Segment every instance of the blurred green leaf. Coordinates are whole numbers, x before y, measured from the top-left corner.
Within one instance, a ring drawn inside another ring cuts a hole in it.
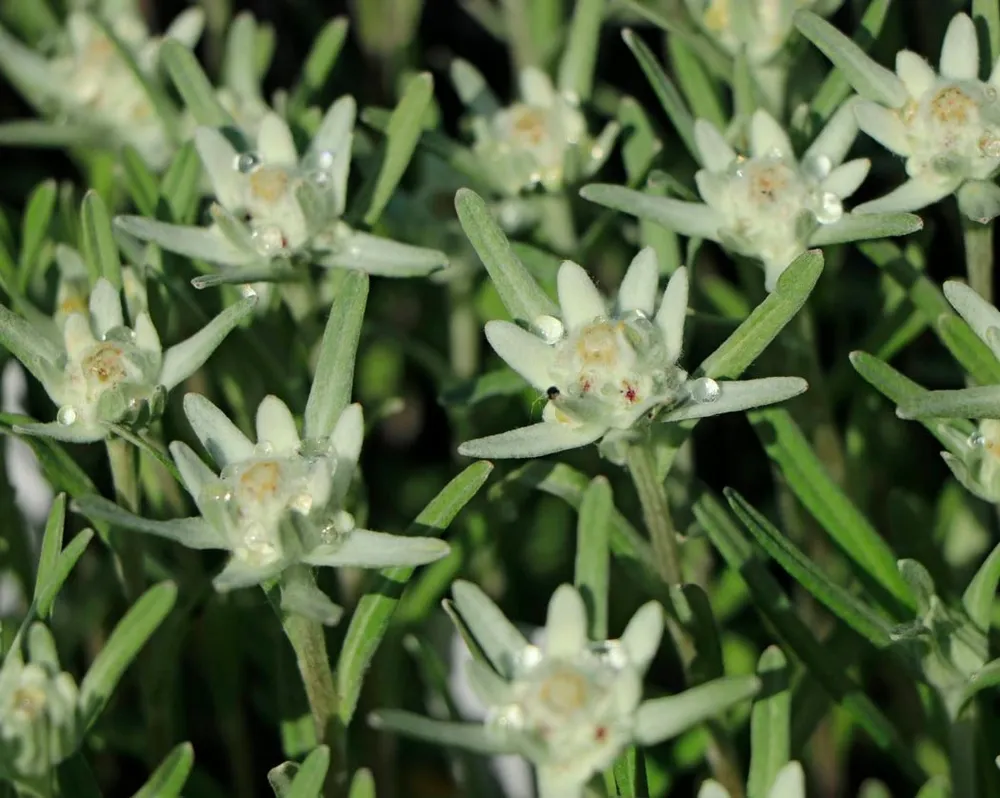
[[[983,631],[987,631],[990,626],[997,592],[997,588],[1000,583],[1000,543],[991,552],[979,568],[967,587],[962,597],[962,603],[970,619]]]
[[[100,277],[106,278],[118,291],[122,289],[121,264],[118,249],[114,236],[111,220],[104,202],[97,193],[91,190],[86,193],[81,204],[82,246],[82,253],[87,266],[92,286]]]
[[[293,107],[304,107],[327,83],[344,45],[349,27],[349,19],[343,15],[329,20],[316,37],[302,67],[299,83],[292,92],[290,103]]]
[[[994,0],[972,0],[972,17],[980,33],[981,58],[988,64],[993,65],[1000,57],[1000,5]]]
[[[161,45],[160,56],[165,68],[188,110],[198,125],[216,128],[237,126],[232,116],[219,102],[215,89],[193,53],[179,41],[169,38]]]
[[[100,714],[126,669],[172,609],[177,595],[176,585],[171,582],[162,582],[147,590],[136,602],[117,625],[96,657],[80,684],[80,702],[83,707],[83,728],[91,727]]]
[[[557,85],[559,91],[579,102],[589,101],[592,91],[601,29],[606,7],[610,4],[605,0],[576,0],[570,22],[566,46],[558,68]]]
[[[157,202],[159,194],[159,182],[135,148],[127,145],[122,151],[121,157],[125,182],[133,203],[142,215],[152,217],[156,214]]]
[[[202,176],[202,166],[193,141],[189,141],[178,151],[163,177],[160,186],[160,195],[166,202],[170,211],[169,221],[180,224],[188,224],[193,221],[197,208],[200,195],[200,183]]]
[[[603,641],[608,635],[609,551],[608,545],[611,516],[614,508],[610,484],[605,477],[596,477],[589,484],[583,494],[578,513],[576,555],[574,581],[587,607],[590,639]]]
[[[39,260],[49,232],[57,197],[57,186],[55,180],[49,179],[39,184],[28,197],[22,223],[20,254],[18,260],[18,286],[22,294],[26,290],[36,268],[40,265]]]
[[[55,497],[46,522],[41,543],[34,587],[33,599],[36,603],[43,588],[51,582],[54,575],[56,564],[62,551],[66,506],[66,493],[61,493]],[[44,619],[45,615],[39,612],[40,617]]]
[[[962,318],[954,314],[943,314],[938,318],[936,327],[941,340],[967,373],[978,383],[983,386],[1000,384],[1000,363],[987,345],[979,338]]]
[[[370,770],[363,768],[356,771],[351,783],[348,798],[376,798],[375,785],[374,778]]]
[[[40,618],[46,618],[51,614],[54,603],[60,589],[92,540],[94,532],[90,529],[84,529],[72,539],[69,543],[59,554],[52,566],[46,582],[39,580],[36,584],[35,603],[37,612]]]
[[[178,745],[169,753],[140,790],[135,793],[133,798],[179,798],[193,766],[194,758],[193,748],[190,743],[185,742]]]
[[[760,694],[754,702],[751,717],[751,756],[747,787],[748,798],[767,798],[780,770],[787,764],[790,758],[791,675],[788,663],[781,649],[776,646],[769,646],[758,660],[757,673],[763,685]]]
[[[293,778],[287,793],[287,798],[316,798],[322,791],[330,762],[330,749],[324,745],[318,747],[308,755]]]

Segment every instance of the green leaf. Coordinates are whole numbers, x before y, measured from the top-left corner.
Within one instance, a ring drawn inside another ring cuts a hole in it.
[[[791,743],[790,734],[791,696],[790,682],[791,678],[788,663],[781,649],[776,646],[769,646],[758,660],[757,672],[762,684],[760,695],[754,703],[751,715],[751,758],[747,786],[747,798],[766,798],[779,772],[790,759]]]
[[[959,798],[953,795],[947,778],[943,776],[937,776],[928,780],[920,789],[914,798]]]
[[[117,245],[115,241],[110,217],[103,200],[95,191],[91,190],[84,196],[81,206],[82,244],[82,253],[90,274],[91,286],[100,277],[105,277],[118,291],[122,288],[121,271],[121,263]]]
[[[122,149],[121,156],[124,173],[125,183],[133,202],[142,215],[150,217],[155,217],[159,192],[159,184],[156,177],[134,147],[127,145]]]
[[[962,603],[970,619],[983,631],[987,631],[990,627],[997,590],[1000,579],[1000,543],[991,552],[973,577],[962,596]]]
[[[54,603],[59,591],[92,539],[94,534],[92,529],[85,529],[75,536],[65,548],[60,553],[54,564],[50,575],[47,581],[36,583],[35,607],[39,617],[44,619],[50,615]]]
[[[994,64],[1000,57],[1000,5],[994,0],[972,0],[972,17],[980,34],[981,58],[988,64]]]
[[[66,506],[66,493],[60,493],[54,500],[47,519],[40,548],[39,559],[36,573],[33,596],[33,601],[37,603],[40,593],[51,582],[54,575],[57,562],[62,551]],[[45,615],[39,614],[44,619]]]
[[[827,76],[814,96],[810,108],[815,130],[821,129],[849,95],[852,88],[843,72],[835,68]],[[866,9],[857,32],[853,36],[854,41],[862,51],[867,51],[878,38],[884,25],[892,0],[871,0]]]
[[[370,202],[364,218],[365,224],[372,226],[377,222],[397,187],[410,162],[422,132],[424,120],[433,100],[433,79],[430,73],[424,72],[411,78],[407,83],[403,95],[389,119],[383,157]]]
[[[39,261],[49,230],[57,197],[57,186],[55,181],[51,179],[39,184],[28,198],[22,223],[21,242],[21,249],[18,261],[18,285],[22,294],[26,289],[34,272],[39,265]]]
[[[129,610],[112,632],[104,646],[95,658],[80,685],[80,702],[83,708],[83,728],[89,728],[97,719],[126,669],[173,607],[176,599],[177,589],[174,583],[168,581],[159,583],[146,591]]]
[[[357,770],[351,782],[348,798],[376,798],[375,785],[374,778],[372,772],[365,768]]]
[[[687,632],[693,646],[691,658],[685,667],[689,677],[689,684],[699,684],[725,675],[722,647],[718,625],[712,610],[712,603],[704,589],[696,584],[671,585],[670,592],[672,607],[678,621]]]
[[[772,341],[804,304],[814,287],[823,269],[824,260],[821,251],[813,250],[804,253],[796,258],[779,277],[775,289],[726,340],[698,368],[695,375],[715,378],[738,378]]]
[[[378,646],[384,636],[405,587],[414,570],[409,566],[381,570],[374,586],[362,596],[351,619],[337,663],[335,678],[340,699],[339,715],[345,726],[349,724],[357,705],[363,679]],[[407,534],[426,536],[443,532],[483,485],[492,470],[492,465],[486,461],[472,464],[450,482],[425,508],[417,517]]]
[[[760,560],[755,557],[751,546],[744,538],[726,511],[709,492],[702,490],[693,507],[696,520],[732,570],[739,575],[748,588],[758,610],[834,701],[840,704],[867,733],[878,747],[889,754],[911,779],[920,784],[926,777],[923,769],[915,759],[910,745],[849,674],[835,650],[830,650],[821,643],[810,628],[798,617],[788,596]]]
[[[216,128],[227,127],[236,127],[236,122],[220,103],[211,82],[202,69],[195,55],[185,46],[177,40],[168,38],[161,44],[160,57],[172,82],[181,96],[187,109],[199,125]]]
[[[468,239],[482,261],[505,307],[514,319],[530,323],[542,315],[558,315],[558,309],[555,304],[544,292],[514,253],[507,238],[494,220],[484,200],[473,191],[463,188],[456,193],[455,204],[460,223]]]
[[[905,402],[899,405],[897,413],[901,418],[910,419],[943,418],[967,418],[971,419],[1000,418],[1000,385],[990,385],[978,387],[954,390],[928,391],[925,395]]]
[[[327,746],[321,745],[312,751],[306,758],[294,776],[287,794],[287,798],[317,798],[322,792],[330,761],[330,751]]]
[[[160,194],[166,202],[170,210],[170,221],[180,224],[187,224],[193,221],[197,208],[200,195],[200,183],[202,176],[202,165],[193,141],[188,141],[177,153],[164,175],[160,185]]]
[[[776,529],[737,492],[727,489],[724,493],[737,517],[751,533],[758,544],[790,575],[814,597],[859,634],[880,649],[887,648],[892,641],[892,625],[853,596],[845,589],[834,583],[800,550],[784,535]]]
[[[936,328],[941,340],[967,373],[978,383],[983,386],[1000,384],[1000,363],[987,344],[982,341],[962,318],[954,314],[943,314],[938,318]]]
[[[829,475],[800,428],[786,410],[779,408],[766,408],[749,412],[748,417],[760,437],[769,456],[780,468],[791,490],[843,551],[870,579],[869,588],[879,588],[905,607],[913,609],[913,599],[896,566],[897,558],[884,539]],[[896,609],[886,595],[878,596],[889,608]]]
[[[574,582],[587,606],[590,638],[594,640],[607,640],[608,628],[609,553],[608,548],[610,520],[614,507],[610,484],[605,477],[596,477],[587,487],[583,495],[578,513],[576,558],[574,574]]]
[[[102,793],[98,785],[96,777],[82,752],[77,752],[58,765],[57,772],[57,778],[61,789],[57,794],[79,798],[102,798]]]
[[[820,247],[871,239],[894,238],[910,234],[923,229],[923,221],[920,217],[910,213],[873,213],[869,214],[847,214],[834,224],[820,226],[809,239],[809,246]]]
[[[0,145],[14,147],[19,146],[62,149],[74,147],[110,150],[118,144],[108,130],[94,125],[81,124],[67,125],[31,119],[0,122]]]
[[[752,697],[760,691],[761,681],[755,674],[716,679],[676,694],[645,701],[638,708],[635,719],[635,739],[644,745],[653,745],[673,738],[692,727],[725,711],[734,705]]]
[[[327,84],[330,75],[341,53],[349,27],[349,19],[344,16],[338,16],[328,21],[316,37],[303,65],[300,80],[293,92],[290,102],[293,107],[303,107]]]
[[[514,753],[514,736],[498,735],[481,723],[469,722],[452,722],[423,717],[403,710],[378,710],[369,716],[369,723],[374,729],[394,732],[442,746],[453,747],[490,755]]]
[[[134,794],[133,798],[179,798],[193,766],[194,758],[193,746],[188,742],[175,746],[138,792]]]
[[[848,83],[864,98],[895,108],[903,107],[909,96],[901,80],[891,71],[873,61],[858,45],[817,14],[806,10],[799,10],[795,15],[795,24],[799,31],[825,54],[843,74]]]
[[[606,0],[576,0],[572,17],[570,21],[566,45],[558,68],[557,85],[559,91],[579,102],[585,102],[590,99],[593,87],[594,73],[599,46],[600,32],[606,8],[608,4]]]
[[[509,368],[501,368],[451,385],[444,390],[439,398],[440,402],[446,406],[471,407],[489,398],[519,394],[527,388],[525,379]]]
[[[353,391],[355,364],[369,288],[369,278],[363,271],[341,270],[333,277],[338,282],[321,343],[316,369],[305,409],[304,432],[306,438],[326,438],[331,434],[339,418],[350,402]]]
[[[674,128],[694,160],[700,164],[701,160],[694,133],[694,119],[677,88],[663,70],[652,51],[633,31],[627,29],[622,32],[622,38],[633,54],[663,107]]]
[[[668,35],[666,43],[674,75],[695,118],[705,119],[721,130],[725,130],[729,121],[721,100],[717,85],[708,74],[705,68],[690,46],[681,38]]]

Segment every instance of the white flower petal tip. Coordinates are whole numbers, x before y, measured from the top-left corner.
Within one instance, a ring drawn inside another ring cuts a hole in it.
[[[580,593],[571,585],[565,584],[556,589],[549,603],[546,624],[546,636],[545,651],[548,656],[559,657],[571,657],[581,652],[587,644],[587,610]]]
[[[510,322],[504,321],[490,321],[484,326],[487,340],[496,353],[515,371],[539,391],[546,391],[551,385],[553,362],[553,348],[539,337]]]
[[[564,323],[571,330],[604,315],[607,309],[605,300],[586,271],[579,265],[570,261],[563,261],[557,274],[557,283],[560,307]]]
[[[939,65],[942,76],[952,80],[977,80],[979,71],[979,48],[975,26],[971,18],[966,13],[958,13],[951,20],[945,34]]]
[[[560,423],[543,422],[530,426],[466,442],[459,446],[458,453],[463,456],[481,459],[507,459],[539,457],[588,445],[595,442],[606,432],[607,428],[595,425],[583,425],[576,427]]]

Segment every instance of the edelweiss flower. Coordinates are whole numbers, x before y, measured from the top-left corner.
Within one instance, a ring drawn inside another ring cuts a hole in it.
[[[77,749],[82,731],[82,711],[76,682],[70,674],[61,671],[50,632],[41,624],[33,624],[29,634],[29,662],[25,663],[19,648],[11,650],[6,656],[0,669],[0,775],[17,779],[29,779],[49,776],[55,766],[70,756]]]
[[[862,218],[846,212],[842,201],[857,191],[871,167],[865,158],[842,163],[858,132],[849,104],[840,109],[798,161],[785,130],[766,112],[758,109],[752,117],[749,131],[750,157],[738,155],[710,122],[698,120],[695,126],[696,145],[703,168],[695,176],[704,204],[652,196],[619,186],[593,185],[583,187],[581,195],[592,201],[654,221],[685,235],[717,241],[732,252],[763,261],[767,291],[772,291],[782,271],[806,249],[868,238],[897,235],[918,230],[922,222],[915,216]]]
[[[937,73],[920,55],[905,49],[896,55],[896,75],[875,63],[833,27],[807,16],[800,24],[803,30],[837,66],[850,62],[844,76],[854,80],[856,90],[870,100],[857,104],[856,113],[861,129],[888,149],[906,158],[908,181],[885,196],[857,207],[856,212],[915,211],[958,191],[959,205],[969,218],[985,221],[1000,213],[1000,190],[989,181],[1000,167],[1000,104],[997,91],[1000,86],[1000,61],[995,67],[987,83],[979,79],[979,50],[975,25],[968,15],[960,13],[953,17],[946,31]]]
[[[831,16],[842,4],[844,0],[684,0],[694,21],[732,55],[745,51],[749,61],[754,64],[764,64],[780,54],[794,28],[793,22],[794,12],[801,8],[809,9],[822,16]]]
[[[289,126],[277,114],[269,113],[260,124],[256,151],[239,153],[221,131],[203,127],[196,130],[195,145],[213,186],[216,201],[210,209],[212,224],[205,228],[168,224],[137,216],[117,217],[116,224],[125,232],[156,243],[168,250],[221,265],[222,272],[193,281],[199,287],[226,282],[251,282],[280,279],[294,265],[314,264],[351,269],[389,276],[425,275],[447,264],[443,253],[411,246],[352,230],[340,218],[344,212],[356,108],[353,98],[345,97],[336,102],[328,111],[304,157],[298,154]]]
[[[85,513],[123,526],[173,539],[192,548],[230,551],[229,563],[213,581],[216,590],[225,591],[260,584],[282,576],[282,605],[288,610],[332,625],[343,612],[317,588],[308,569],[295,569],[293,565],[376,568],[429,563],[448,554],[448,544],[433,538],[398,536],[359,528],[343,505],[358,463],[364,434],[361,406],[353,404],[342,413],[331,434],[317,438],[309,428],[300,439],[292,412],[275,396],[267,396],[257,408],[257,443],[252,443],[216,406],[200,395],[187,394],[183,408],[196,435],[221,470],[217,475],[184,442],[172,442],[170,449],[185,486],[202,516],[161,522],[135,517],[99,497],[85,497],[77,502]]]
[[[942,453],[942,457],[960,483],[975,495],[989,502],[1000,503],[1000,393],[1000,385],[988,385],[958,390],[927,391],[922,397],[898,406],[897,415],[906,419],[921,418],[981,419],[972,435],[954,425],[942,424],[937,427],[937,432],[949,450]],[[945,296],[980,339],[987,345],[996,359],[1000,362],[1000,312],[966,284],[948,280],[943,287]]]
[[[532,332],[506,321],[487,322],[485,335],[498,355],[548,399],[541,423],[464,443],[458,448],[462,455],[491,458],[534,457],[579,447],[602,439],[602,454],[617,462],[624,460],[621,445],[639,437],[648,421],[677,421],[735,411],[783,400],[806,390],[806,382],[798,378],[778,378],[719,383],[707,378],[691,379],[679,365],[688,290],[686,269],[680,268],[671,278],[657,310],[656,299],[659,271],[654,251],[647,247],[636,256],[621,284],[616,306],[612,311],[583,268],[569,261],[563,262],[557,277],[561,318],[543,316],[535,319]]]
[[[92,13],[74,10],[67,18],[65,29],[54,55],[49,59],[29,48],[0,28],[0,68],[34,106],[59,122],[82,122],[106,131],[116,143],[132,145],[153,169],[163,169],[174,149],[170,135],[145,82],[158,86],[158,51],[163,39],[172,38],[192,48],[201,34],[205,14],[199,9],[190,9],[178,16],[162,37],[152,37],[134,3],[109,2],[97,4]],[[66,125],[66,136],[72,135],[72,125]]]
[[[456,58],[451,67],[451,77],[459,96],[471,112],[471,126],[474,137],[474,149],[496,190],[510,197],[540,185],[547,191],[558,191],[566,184],[595,174],[607,159],[619,130],[617,123],[609,123],[596,140],[589,137],[585,118],[572,99],[556,91],[549,76],[533,66],[522,70],[518,79],[520,99],[509,106],[502,107],[481,74],[468,62]]]
[[[490,709],[485,725],[436,721],[400,711],[379,711],[370,718],[372,725],[431,741],[464,747],[482,753],[519,753],[536,765],[540,798],[578,798],[590,777],[610,766],[618,754],[632,743],[653,745],[755,693],[760,685],[756,677],[717,680],[680,695],[642,702],[642,679],[658,648],[664,627],[663,612],[657,602],[646,603],[631,619],[620,640],[588,641],[586,607],[578,591],[570,585],[559,586],[548,605],[544,647],[532,646],[477,586],[460,580],[453,585],[455,607],[491,663],[469,660],[468,673],[471,686]],[[679,722],[671,709],[674,701],[691,702],[692,714]]]
[[[0,305],[0,342],[36,377],[59,408],[56,422],[16,426],[18,432],[80,443],[106,439],[113,425],[123,424],[142,427],[161,412],[166,393],[200,368],[233,328],[253,310],[258,298],[251,291],[239,302],[226,309],[192,337],[163,352],[157,332],[145,310],[137,313],[131,326],[126,325],[119,293],[105,278],[99,278],[89,296],[89,308],[63,307],[62,345],[53,342],[48,325],[37,327]]]

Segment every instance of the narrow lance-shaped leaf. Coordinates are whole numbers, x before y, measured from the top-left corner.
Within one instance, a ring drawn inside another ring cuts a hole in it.
[[[307,756],[295,775],[287,793],[287,798],[314,798],[322,792],[324,782],[329,768],[330,756],[329,748],[324,745],[318,747]]]
[[[635,734],[638,741],[645,745],[652,745],[671,739],[698,724],[728,710],[733,705],[753,697],[760,690],[760,680],[755,674],[717,679],[673,695],[645,701],[638,709],[635,722]]]
[[[317,36],[303,65],[299,84],[295,88],[292,95],[292,104],[303,105],[317,93],[326,84],[343,48],[349,26],[348,17],[339,16],[332,19],[325,25]]]
[[[22,225],[21,248],[18,265],[18,285],[22,293],[27,288],[35,268],[39,265],[38,261],[47,237],[57,198],[57,189],[55,180],[49,179],[39,184],[27,199]]]
[[[699,367],[696,374],[714,378],[738,378],[764,350],[802,307],[815,285],[823,269],[823,255],[819,250],[812,250],[804,253],[796,258],[779,277],[775,289],[725,341]]]
[[[136,602],[116,626],[80,684],[80,700],[83,707],[84,728],[89,728],[100,714],[119,681],[125,670],[172,609],[176,600],[177,588],[173,582],[162,582],[147,590]]]
[[[369,724],[375,729],[397,732],[418,739],[440,745],[449,746],[485,754],[497,754],[514,753],[512,746],[512,736],[499,735],[480,723],[447,722],[423,717],[414,713],[398,710],[380,710],[369,715]]]
[[[1000,384],[1000,362],[991,349],[964,320],[953,314],[941,314],[937,321],[936,329],[941,340],[966,372],[979,384],[984,386]],[[987,333],[983,338],[989,338]]]
[[[1000,386],[990,385],[964,389],[935,391],[927,392],[924,396],[907,400],[898,406],[897,413],[901,418],[910,419],[943,418],[969,418],[973,419],[1000,418]]]
[[[348,798],[376,798],[375,785],[374,778],[372,772],[365,768],[357,770],[352,780],[348,794]]]
[[[570,23],[566,47],[558,68],[557,83],[559,90],[577,101],[589,101],[592,90],[600,32],[607,3],[606,0],[577,0]]]
[[[1000,58],[1000,5],[994,0],[972,0],[972,17],[980,29],[980,33],[985,35],[981,37],[981,51],[986,63],[993,64]]]
[[[408,81],[402,97],[389,119],[383,158],[368,209],[364,217],[365,224],[371,226],[377,222],[399,183],[410,162],[422,132],[424,120],[433,98],[433,76],[425,72],[415,76]]]
[[[217,128],[237,126],[235,121],[220,103],[213,86],[192,52],[179,41],[168,38],[161,45],[160,56],[173,83],[191,114],[199,125]]]
[[[39,617],[44,619],[50,615],[54,603],[59,591],[92,539],[94,534],[93,530],[85,529],[75,536],[59,555],[54,564],[47,581],[36,586],[36,592],[34,602]]]
[[[627,29],[622,32],[622,38],[634,55],[672,124],[689,152],[696,162],[700,163],[700,155],[694,135],[694,119],[687,107],[679,91],[663,70],[655,56],[645,43],[632,31]]]
[[[463,620],[495,670],[502,676],[509,678],[514,673],[515,665],[528,642],[523,635],[506,617],[496,604],[475,584],[459,579],[453,586],[454,603]]]
[[[336,676],[338,692],[340,696],[340,717],[345,726],[349,723],[356,707],[364,676],[378,646],[385,634],[406,583],[414,571],[413,567],[398,567],[384,570],[380,573],[376,587],[362,596],[352,617],[337,661]],[[493,469],[491,463],[479,462],[471,465],[449,483],[416,518],[408,534],[427,535],[433,531],[443,531],[480,489]]]
[[[791,695],[789,665],[781,649],[775,646],[769,646],[758,660],[757,672],[762,684],[760,696],[754,703],[751,715],[751,756],[747,789],[748,796],[755,798],[767,796],[780,771],[789,762],[791,746],[790,733]]]
[[[991,624],[992,612],[996,597],[998,584],[1000,580],[1000,543],[992,551],[980,567],[964,592],[962,599],[963,605],[970,619],[983,631],[988,630]]]
[[[869,239],[892,238],[908,235],[923,229],[923,221],[919,216],[909,213],[879,213],[863,214],[846,214],[836,223],[820,226],[809,239],[809,246],[820,247]]]
[[[556,315],[558,311],[556,305],[544,292],[514,253],[507,238],[494,220],[485,202],[474,192],[468,189],[461,189],[456,193],[455,205],[462,228],[487,270],[505,307],[515,320],[531,322],[543,315]]]
[[[178,745],[170,752],[142,787],[134,794],[133,798],[179,798],[193,766],[194,758],[194,752],[191,744],[186,742]]]
[[[596,477],[587,487],[580,505],[577,527],[577,540],[574,584],[580,592],[588,611],[588,624],[590,639],[603,640],[607,638],[609,567],[609,554],[608,543],[613,501],[610,484],[605,477]]]
[[[91,190],[84,196],[81,206],[82,250],[92,285],[101,277],[107,279],[118,291],[122,287],[120,259],[111,224],[111,220],[104,202],[95,191]]]
[[[39,595],[52,579],[59,556],[62,551],[66,505],[66,493],[60,493],[54,500],[47,519],[42,539],[34,587],[33,600],[37,602]]]
[[[305,410],[304,431],[306,438],[324,438],[330,435],[342,413],[351,401],[355,363],[369,288],[369,277],[363,272],[346,271],[337,275],[338,284],[322,339],[317,365]]]
[[[875,613],[843,588],[829,580],[815,564],[785,536],[777,530],[737,492],[727,489],[725,493],[733,510],[761,547],[787,572],[813,596],[848,625],[878,648],[887,648],[893,639],[891,624]]]

